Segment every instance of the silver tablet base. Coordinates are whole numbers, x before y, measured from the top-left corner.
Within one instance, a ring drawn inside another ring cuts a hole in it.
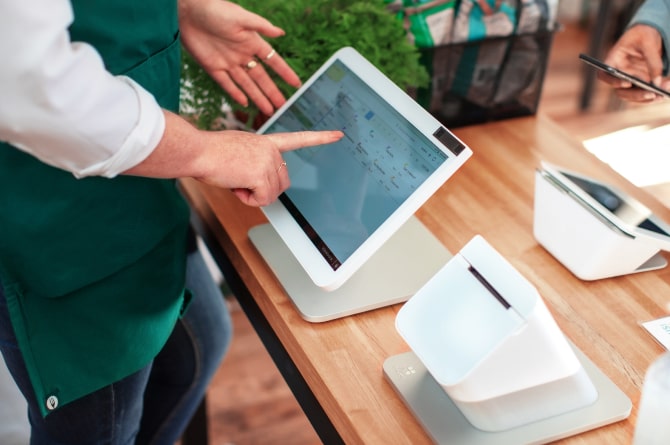
[[[573,345],[574,350],[598,391],[598,399],[592,405],[570,412],[501,432],[486,432],[473,427],[451,400],[443,388],[435,380],[412,351],[387,358],[383,366],[385,376],[436,444],[485,445],[516,444],[540,444],[555,441],[625,419],[630,415],[632,404],[629,398],[578,349]]]
[[[265,224],[254,227],[249,231],[249,237],[277,277],[303,318],[311,322],[322,322],[406,301],[412,295],[421,287],[443,266],[448,262],[453,255],[415,217],[411,217],[368,261],[361,269],[339,288],[333,291],[325,291],[314,284],[270,224]]]

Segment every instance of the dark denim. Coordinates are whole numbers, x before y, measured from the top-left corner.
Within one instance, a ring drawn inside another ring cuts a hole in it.
[[[60,408],[43,419],[40,414],[8,315],[5,299],[0,285],[0,349],[11,373],[28,402],[28,415],[31,426],[31,445],[79,444],[94,445],[148,444],[173,445],[180,437],[204,395],[208,384],[219,366],[231,339],[232,324],[221,292],[212,278],[200,253],[196,251],[188,256],[186,285],[195,295],[189,308],[177,324],[166,345],[153,362],[138,372]]]

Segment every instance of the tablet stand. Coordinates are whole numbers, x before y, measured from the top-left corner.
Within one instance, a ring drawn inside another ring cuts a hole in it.
[[[406,301],[412,295],[451,258],[451,254],[431,232],[413,216],[346,282],[336,290],[326,291],[315,285],[270,224],[263,224],[252,228],[249,232],[250,239],[278,278],[288,295],[303,318],[311,322],[322,322]]]

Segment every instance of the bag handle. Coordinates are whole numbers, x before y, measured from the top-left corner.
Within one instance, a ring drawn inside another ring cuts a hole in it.
[[[414,15],[419,14],[431,8],[449,3],[454,0],[435,0],[422,4],[418,6],[410,7],[405,7],[399,6],[391,9],[402,10],[405,15]]]
[[[482,11],[483,11],[486,16],[491,15],[496,12],[500,10],[502,4],[502,0],[496,0],[494,9],[490,6],[487,0],[477,0],[477,3]]]

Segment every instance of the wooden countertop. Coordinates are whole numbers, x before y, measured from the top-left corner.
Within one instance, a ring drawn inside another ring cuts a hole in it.
[[[535,241],[532,230],[535,169],[542,160],[597,178],[621,188],[647,205],[663,219],[670,221],[670,211],[646,192],[636,188],[582,148],[581,144],[548,119],[541,117],[527,117],[461,128],[453,131],[473,149],[474,155],[417,213],[418,217],[450,251],[456,252],[476,234],[480,234],[530,281],[535,285],[564,333],[634,402],[633,413],[626,420],[563,440],[559,443],[631,443],[642,381],[647,367],[663,350],[638,323],[666,315],[666,306],[670,300],[670,268],[592,282],[578,280]],[[211,229],[269,323],[344,441],[349,444],[412,444],[431,443],[429,438],[383,376],[382,365],[386,358],[410,350],[394,329],[394,321],[399,305],[324,323],[308,323],[301,318],[275,277],[246,236],[250,228],[266,221],[260,210],[242,205],[229,191],[212,188],[192,180],[185,180],[181,182],[192,206]]]

